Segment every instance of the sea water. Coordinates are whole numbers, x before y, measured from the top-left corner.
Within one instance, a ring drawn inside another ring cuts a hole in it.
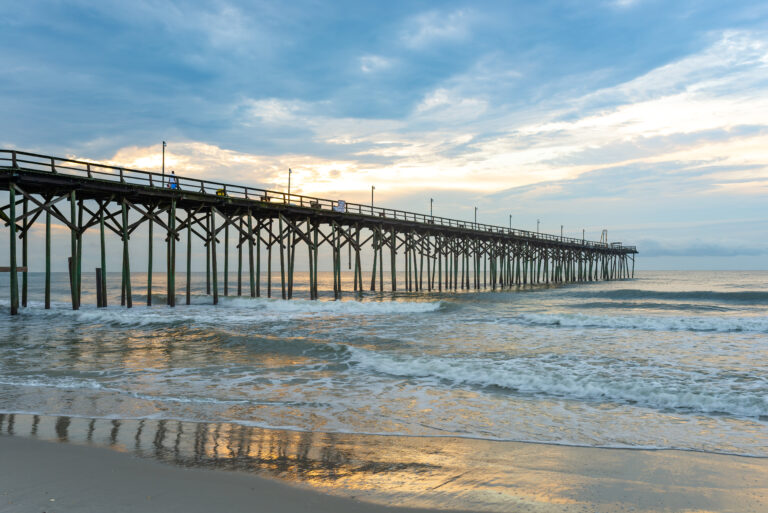
[[[153,307],[146,306],[146,275],[133,275],[133,309],[119,307],[120,274],[109,274],[109,308],[96,309],[93,277],[84,277],[82,307],[74,312],[68,302],[69,284],[67,274],[53,274],[53,308],[43,310],[43,274],[30,273],[30,305],[10,318],[7,279],[0,286],[0,413],[27,413],[99,419],[164,419],[204,423],[218,422],[302,431],[441,437],[460,437],[600,447],[678,449],[768,458],[768,272],[641,272],[635,280],[450,293],[346,292],[340,302],[325,295],[318,301],[307,300],[306,275],[298,274],[293,300],[251,298],[247,277],[239,298],[234,278],[216,307],[205,293],[205,274],[192,274],[192,305],[185,306],[183,274],[177,282],[177,308],[166,307],[163,274],[154,276]],[[331,273],[321,273],[321,289],[332,289]],[[281,294],[278,275],[273,280],[273,297]],[[352,274],[344,276],[344,289],[351,289]],[[266,295],[266,276],[262,276],[261,291]]]

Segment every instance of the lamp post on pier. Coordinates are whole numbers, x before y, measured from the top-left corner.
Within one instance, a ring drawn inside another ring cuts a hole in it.
[[[536,229],[537,234],[539,233],[540,229],[540,219],[537,219],[537,231]]]
[[[475,206],[474,209],[474,222],[476,226],[477,224],[477,217],[478,207]]]
[[[433,205],[434,199],[432,198],[430,198],[430,217],[433,217]]]
[[[374,197],[375,185],[372,185],[371,188],[371,208],[373,211],[374,205]]]
[[[561,241],[563,238],[563,225],[561,225]]]
[[[509,214],[509,228],[511,231],[512,227],[512,214]]]

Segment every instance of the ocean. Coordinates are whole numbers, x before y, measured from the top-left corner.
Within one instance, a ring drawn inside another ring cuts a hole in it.
[[[155,306],[146,307],[146,275],[133,274],[134,309],[119,307],[119,296],[111,295],[107,309],[96,309],[93,277],[85,276],[81,311],[70,310],[68,277],[63,273],[54,273],[52,310],[42,309],[43,274],[30,272],[30,303],[17,317],[10,317],[7,278],[0,287],[0,415],[23,414],[124,421],[180,421],[187,425],[216,423],[301,432],[480,439],[605,448],[670,449],[768,458],[768,272],[637,272],[634,280],[451,293],[347,292],[340,302],[325,295],[318,301],[236,297],[235,280],[217,307],[205,293],[204,274],[192,274],[192,306],[179,294],[176,309],[165,306],[163,274],[153,276]],[[307,298],[306,275],[298,274],[295,295]],[[109,274],[109,292],[119,291],[120,274]],[[320,290],[331,290],[331,273],[320,274]],[[352,274],[344,277],[344,288],[351,288]],[[183,292],[183,274],[176,285]]]

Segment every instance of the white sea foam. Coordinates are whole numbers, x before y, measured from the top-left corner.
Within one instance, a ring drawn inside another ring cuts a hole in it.
[[[68,389],[73,390],[78,389],[101,390],[106,389],[103,385],[93,380],[87,379],[79,379],[71,377],[59,378],[40,376],[30,376],[32,377],[8,378],[4,378],[0,379],[0,385],[6,385],[16,387],[42,387],[47,388]]]
[[[440,301],[314,301],[299,299],[287,301],[279,299],[251,298],[223,298],[218,306],[205,305],[180,306],[174,309],[163,306],[147,307],[139,304],[131,309],[115,306],[101,309],[87,306],[79,310],[74,311],[61,304],[50,310],[25,310],[21,313],[34,317],[55,317],[66,316],[78,322],[88,324],[106,324],[120,326],[179,325],[190,324],[213,324],[221,326],[246,323],[256,323],[289,317],[314,316],[364,316],[426,314],[439,311],[444,304]]]
[[[445,381],[457,385],[472,385],[484,387],[497,387],[525,394],[537,394],[569,399],[635,404],[656,409],[672,409],[706,413],[720,413],[748,417],[768,416],[768,377],[756,379],[750,383],[743,383],[738,379],[722,381],[717,388],[700,385],[694,375],[660,374],[647,375],[643,372],[630,373],[627,369],[613,369],[604,362],[590,362],[574,358],[559,358],[556,363],[547,358],[509,358],[500,360],[463,356],[441,357],[426,356],[414,357],[395,356],[349,346],[350,362],[370,371],[411,378],[428,378]]]
[[[287,301],[279,300],[232,299],[232,304],[239,306],[247,306],[253,304],[268,312],[296,314],[329,314],[376,315],[422,313],[428,313],[437,311],[442,307],[442,302],[388,301],[315,301],[299,299]]]
[[[579,313],[572,314],[564,313],[551,314],[537,313],[523,313],[510,318],[509,322],[528,325],[555,326],[574,328],[592,328],[635,329],[655,331],[733,332],[768,333],[768,316],[737,317],[727,316],[626,316],[622,315],[602,316],[587,315]]]

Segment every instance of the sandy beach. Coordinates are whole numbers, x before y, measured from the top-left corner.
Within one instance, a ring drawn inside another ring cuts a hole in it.
[[[229,425],[5,415],[1,425],[0,512],[180,511],[286,511],[431,511],[435,510],[556,512],[675,511],[759,512],[768,509],[768,459],[665,450],[659,451],[589,448],[451,438],[367,436],[293,432]]]

